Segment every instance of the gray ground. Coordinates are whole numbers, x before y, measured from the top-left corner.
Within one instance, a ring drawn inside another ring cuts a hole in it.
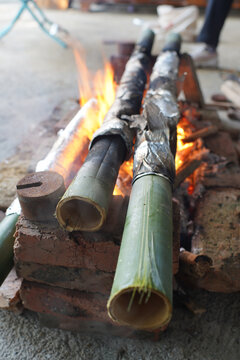
[[[37,320],[32,315],[18,316],[4,311],[0,311],[0,359],[101,359],[106,360],[135,359],[218,360],[225,359],[234,360],[240,358],[240,328],[239,324],[240,314],[240,294],[223,295],[198,292],[194,294],[199,304],[207,309],[206,313],[199,317],[193,315],[183,308],[175,307],[172,321],[167,331],[161,335],[159,341],[155,342],[132,339],[124,339],[108,337],[76,334],[40,327]],[[16,147],[31,129],[50,115],[54,107],[64,99],[78,96],[75,64],[72,52],[62,48],[43,33],[26,12],[14,29],[7,36],[0,40],[0,160],[4,160],[15,152]],[[103,53],[107,55],[115,50],[111,47],[102,46],[102,40],[135,40],[140,29],[132,24],[133,17],[139,17],[147,21],[157,19],[153,14],[84,13],[74,10],[63,11],[45,11],[49,17],[66,28],[79,40],[86,50],[88,66],[92,71],[101,67]],[[219,50],[221,67],[240,71],[239,54],[240,47],[239,38],[239,16],[230,16],[223,31]],[[198,73],[206,98],[218,91],[222,80],[222,72],[205,70]],[[0,26],[6,25],[13,17],[19,6],[20,2],[0,0]],[[188,43],[185,48],[190,49]]]

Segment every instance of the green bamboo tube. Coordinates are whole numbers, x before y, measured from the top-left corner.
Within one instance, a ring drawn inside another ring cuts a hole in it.
[[[137,329],[148,330],[153,330],[161,327],[165,325],[170,321],[172,313],[172,188],[170,182],[165,178],[161,176],[148,174],[139,178],[134,182],[131,194],[122,241],[120,251],[117,267],[111,293],[107,306],[109,316],[121,325],[127,325]]]
[[[15,226],[18,219],[19,215],[18,213],[13,213],[11,214],[6,216],[0,223],[0,286],[1,286],[6,277],[12,268],[13,264],[13,248],[14,240]]]

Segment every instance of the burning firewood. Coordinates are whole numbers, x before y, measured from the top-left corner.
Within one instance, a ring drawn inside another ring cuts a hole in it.
[[[56,212],[60,225],[70,231],[76,230],[95,231],[101,228],[105,220],[120,166],[124,160],[128,159],[131,153],[133,137],[133,131],[130,129],[128,117],[134,114],[139,114],[141,106],[142,98],[146,82],[146,72],[154,37],[154,33],[150,30],[146,30],[142,35],[140,40],[137,44],[133,53],[128,62],[119,86],[115,100],[107,114],[101,127],[95,132],[87,158],[75,178],[58,204]]]
[[[166,46],[164,51],[158,57],[150,79],[150,86],[144,102],[143,115],[137,117],[136,121],[139,125],[134,157],[134,178],[117,267],[110,297],[108,303],[108,313],[112,319],[122,325],[129,325],[135,328],[149,330],[157,329],[167,324],[170,320],[172,312],[172,187],[175,173],[173,145],[171,149],[171,142],[176,136],[176,126],[180,116],[176,99],[176,82],[178,76],[180,37],[175,34],[171,39],[171,46]]]

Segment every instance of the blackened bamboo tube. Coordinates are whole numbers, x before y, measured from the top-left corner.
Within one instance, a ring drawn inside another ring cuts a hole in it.
[[[172,134],[175,130],[179,118],[179,114],[176,97],[176,84],[178,73],[178,53],[174,45],[158,56],[150,78],[150,88],[145,97],[143,115],[138,119],[143,123],[137,135],[134,158],[134,177],[119,256],[111,293],[107,306],[109,315],[112,319],[120,324],[143,330],[155,330],[167,325],[171,318],[172,312],[172,215],[172,187],[175,173],[174,160],[174,154],[171,145]],[[175,44],[180,43],[177,36]]]
[[[79,230],[84,231],[95,231],[101,228],[104,223],[118,174],[120,166],[124,160],[128,158],[131,151],[132,145],[133,135],[128,123],[127,117],[139,113],[147,79],[146,75],[152,46],[154,37],[154,33],[150,30],[145,30],[136,46],[134,51],[128,62],[117,91],[115,101],[108,112],[100,129],[95,133],[89,153],[82,167],[58,204],[56,211],[57,218],[61,226],[65,228],[69,231]]]

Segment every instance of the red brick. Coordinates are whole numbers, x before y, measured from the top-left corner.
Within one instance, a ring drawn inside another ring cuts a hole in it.
[[[60,228],[57,222],[41,223],[34,223],[27,220],[23,217],[20,217],[16,229],[14,251],[15,257],[17,261],[45,264],[55,266],[62,266],[74,268],[80,268],[92,270],[99,270],[109,272],[115,271],[119,250],[119,245],[113,241],[110,235],[97,233],[85,236],[81,233],[70,234]]]
[[[35,312],[39,314],[41,323],[46,326],[60,328],[65,330],[78,331],[88,333],[98,333],[118,336],[131,337],[144,337],[153,338],[153,333],[145,331],[137,331],[125,326],[120,326],[110,320],[107,314],[106,303],[107,305],[107,297],[96,293],[96,294],[58,288],[50,286],[24,281],[21,288],[20,294],[25,308]],[[154,332],[157,333],[166,329],[165,327]]]
[[[240,199],[240,190],[229,188],[222,188],[213,190],[211,189],[206,192],[202,199],[198,202],[194,219],[195,229],[195,233],[192,240],[192,251],[197,254],[203,254],[209,256],[213,262],[212,268],[206,276],[198,281],[189,278],[190,283],[210,291],[227,292],[240,291],[240,249],[239,245],[240,237],[239,207]]]
[[[0,288],[0,309],[6,309],[12,311],[16,313],[21,313],[23,309],[19,293],[22,281],[22,279],[18,278],[14,267],[10,272]]]
[[[107,314],[106,306],[108,297],[97,293],[92,293],[82,292],[75,290],[65,289],[31,282],[23,281],[20,293],[24,308],[41,313],[46,313],[54,315],[59,314],[72,318],[77,318],[79,321],[89,319],[96,321],[108,322],[112,323]]]
[[[30,263],[18,261],[16,265],[17,272],[19,276],[29,281],[35,281],[59,287],[84,291],[96,292],[108,295],[111,290],[113,279],[114,274],[101,271],[94,271],[86,269],[73,268],[58,266],[47,265],[45,264]]]

